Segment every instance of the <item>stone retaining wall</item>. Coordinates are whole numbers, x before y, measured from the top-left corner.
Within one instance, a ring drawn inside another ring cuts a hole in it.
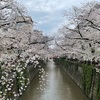
[[[82,62],[84,63],[81,63],[77,61],[66,60],[66,58],[62,58],[64,57],[60,58],[55,58],[54,60],[55,64],[63,69],[71,78],[83,91],[91,100],[100,100],[100,74],[98,70],[94,68],[96,67],[94,66],[89,64]]]
[[[10,100],[19,100],[19,98],[23,95],[23,91],[24,93],[25,91],[33,79],[37,74],[39,72],[38,67],[41,66],[42,68],[45,67],[45,64],[43,60],[39,60],[38,62],[40,63],[36,66],[33,65],[33,63],[30,63],[26,66],[28,67],[23,67],[25,66],[22,62],[22,66],[23,70],[19,72],[16,73],[16,77],[15,78],[11,80],[11,84],[10,85],[13,84],[14,85],[10,87],[10,86],[8,88],[6,86],[6,84],[1,87],[0,88],[1,89],[2,89],[3,96],[5,94],[5,96],[3,97],[6,97],[1,99],[3,100],[7,100],[5,99]],[[10,73],[9,76],[8,80],[10,80],[12,76]],[[5,93],[3,92],[7,89],[6,88],[9,89],[7,91],[7,93]],[[13,71],[14,73],[14,70]]]

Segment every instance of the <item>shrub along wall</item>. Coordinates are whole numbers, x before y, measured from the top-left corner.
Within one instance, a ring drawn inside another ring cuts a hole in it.
[[[73,59],[67,60],[66,57],[62,57],[60,58],[54,58],[54,60],[55,64],[63,69],[74,81],[84,92],[91,100],[100,100],[100,73],[98,72],[96,72],[95,67],[94,65],[93,65],[88,62],[80,62],[77,60],[71,60]]]

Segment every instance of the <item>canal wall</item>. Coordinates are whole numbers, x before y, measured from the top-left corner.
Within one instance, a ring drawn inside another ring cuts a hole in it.
[[[95,66],[85,62],[80,62],[76,61],[68,60],[64,57],[60,58],[55,58],[54,60],[55,64],[63,69],[70,77],[80,88],[91,100],[100,100],[100,70],[96,68],[95,67]]]
[[[28,67],[25,67],[25,63],[24,62],[20,62],[21,70],[18,70],[17,73],[15,69],[12,70],[13,73],[11,75],[11,72],[8,76],[8,81],[9,79],[8,83],[2,84],[1,83],[0,90],[2,90],[2,93],[0,94],[1,99],[2,98],[2,100],[19,100],[19,99],[23,94],[24,93],[31,82],[37,74],[39,71],[39,67],[40,65],[42,69],[43,68],[45,67],[45,64],[43,60],[38,60],[39,63],[36,65],[34,65],[34,63],[29,62],[27,66]],[[16,77],[12,78],[14,73],[15,71],[15,76]],[[1,95],[3,95],[3,97],[1,97]],[[2,73],[1,71],[0,73]]]

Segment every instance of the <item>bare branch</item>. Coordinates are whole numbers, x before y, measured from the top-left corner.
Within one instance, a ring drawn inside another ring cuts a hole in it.
[[[66,51],[66,49],[65,49],[57,43],[56,39],[55,41],[55,44],[63,50]]]

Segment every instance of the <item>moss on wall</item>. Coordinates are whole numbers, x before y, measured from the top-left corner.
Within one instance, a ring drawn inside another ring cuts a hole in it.
[[[61,67],[69,67],[74,66],[75,71],[77,72],[78,68],[80,64],[76,61],[65,60],[67,59],[64,57],[60,57],[62,58],[55,58],[54,60],[55,64],[60,66]]]
[[[97,91],[96,91],[98,99],[100,100],[100,73],[98,77],[97,87]]]
[[[89,95],[91,90],[92,78],[93,70],[93,66],[91,65],[88,66],[87,64],[83,64],[82,66],[83,74],[83,80],[82,78],[83,85],[83,89],[86,94]]]

